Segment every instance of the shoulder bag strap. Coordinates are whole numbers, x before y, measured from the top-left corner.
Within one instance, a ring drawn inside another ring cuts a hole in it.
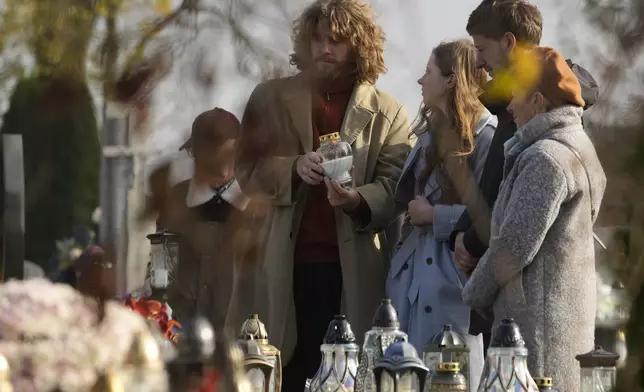
[[[586,175],[589,188],[589,193],[591,209],[591,222],[595,222],[594,221],[596,217],[597,211],[594,204],[593,192],[593,188],[591,182],[589,172],[582,158],[577,150],[566,141],[560,140],[550,139],[555,141],[565,146],[575,155],[581,164],[583,168]],[[596,242],[605,250],[607,249],[606,245],[600,239],[593,231],[593,237]]]

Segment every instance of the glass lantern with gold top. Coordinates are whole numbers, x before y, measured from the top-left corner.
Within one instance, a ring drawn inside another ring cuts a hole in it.
[[[317,150],[323,157],[322,167],[326,176],[342,185],[352,182],[351,170],[353,165],[353,154],[352,149],[349,143],[342,141],[339,133],[336,132],[325,135],[319,136],[320,146]]]
[[[273,371],[273,365],[263,353],[257,341],[253,340],[247,340],[239,342],[244,354],[244,365],[246,373],[246,377],[250,383],[252,392],[271,392],[270,378]]]
[[[553,385],[553,381],[552,378],[548,377],[534,377],[533,379],[538,388],[539,392],[559,392],[558,390],[554,389]]]
[[[265,326],[259,318],[258,314],[252,314],[243,322],[238,335],[238,342],[242,345],[247,341],[256,341],[263,354],[272,366],[271,369],[271,374],[269,382],[270,387],[269,392],[277,392],[281,391],[282,371],[281,355],[279,350],[274,346],[269,343],[267,331]]]
[[[427,392],[432,391],[448,392],[457,391],[468,391],[468,386],[466,378],[460,371],[460,364],[456,362],[442,362],[437,364],[430,374],[430,376],[424,390]]]
[[[473,384],[469,378],[469,363],[470,351],[465,342],[465,338],[461,334],[454,330],[450,324],[445,324],[439,332],[430,339],[424,349],[423,356],[423,361],[429,369],[434,369],[440,363],[459,363],[459,369],[466,378],[468,386]]]

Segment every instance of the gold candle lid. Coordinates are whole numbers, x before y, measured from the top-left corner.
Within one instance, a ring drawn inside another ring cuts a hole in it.
[[[456,362],[441,362],[436,365],[436,371],[441,372],[456,372],[460,371],[460,364]]]
[[[340,138],[340,134],[338,132],[334,132],[329,134],[323,135],[319,137],[319,142],[322,143],[326,142],[327,141],[338,141],[342,138]]]
[[[553,382],[552,378],[548,377],[534,377],[533,379],[538,387],[549,387],[553,386]]]

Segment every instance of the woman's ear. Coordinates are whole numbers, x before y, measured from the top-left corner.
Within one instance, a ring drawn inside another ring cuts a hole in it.
[[[454,88],[456,83],[456,78],[454,74],[450,74],[448,77],[447,83],[446,87],[449,89]]]
[[[538,109],[540,111],[546,111],[545,109],[547,101],[543,94],[538,91],[533,94],[532,95],[531,102],[534,108]]]

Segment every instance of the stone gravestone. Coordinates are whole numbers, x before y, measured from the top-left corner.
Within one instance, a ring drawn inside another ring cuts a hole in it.
[[[15,134],[2,134],[1,141],[2,160],[0,159],[2,182],[3,188],[1,193],[3,208],[1,229],[2,237],[0,242],[2,261],[2,273],[1,280],[6,281],[10,279],[24,279],[24,253],[25,213],[25,194],[23,149],[22,136]]]

